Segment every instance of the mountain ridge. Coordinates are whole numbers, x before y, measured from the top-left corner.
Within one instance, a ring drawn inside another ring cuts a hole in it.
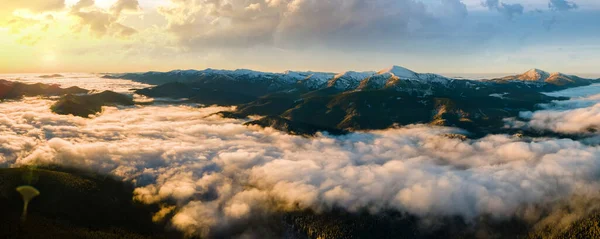
[[[224,117],[248,119],[252,116],[265,117],[250,124],[274,128],[292,133],[311,135],[318,131],[349,132],[360,130],[382,129],[411,124],[427,124],[457,127],[467,130],[477,137],[504,130],[504,118],[519,117],[519,112],[536,110],[537,105],[563,99],[543,94],[571,87],[588,85],[599,81],[558,73],[549,73],[535,69],[516,76],[485,80],[474,80],[453,78],[431,73],[418,73],[400,66],[392,66],[376,72],[360,72],[350,71],[337,74],[312,72],[259,73],[247,70],[227,71],[201,71],[140,74],[114,76],[149,83],[165,82],[156,86],[135,91],[147,97],[169,97],[206,105],[236,106],[236,110],[219,113]]]
[[[565,74],[560,72],[551,72],[545,71],[537,68],[533,68],[521,74],[502,77],[500,78],[492,79],[492,81],[502,82],[503,81],[517,81],[537,83],[546,83],[559,86],[572,85],[583,85],[589,83],[589,81],[593,81],[595,79],[589,79],[581,77],[574,75]],[[600,80],[600,79],[596,79],[596,81]]]
[[[229,80],[249,80],[253,79],[270,80],[287,84],[291,84],[300,82],[311,88],[334,87],[346,90],[350,88],[355,89],[364,81],[376,78],[387,78],[388,83],[400,80],[419,80],[440,82],[454,80],[488,81],[497,82],[509,81],[529,83],[538,82],[543,82],[556,85],[579,84],[587,80],[595,80],[557,72],[550,73],[537,68],[533,68],[523,73],[496,78],[488,79],[475,79],[452,77],[447,77],[441,74],[429,73],[419,73],[404,67],[396,65],[391,66],[377,71],[353,71],[351,70],[338,73],[311,71],[296,71],[288,70],[280,73],[274,72],[265,72],[246,69],[226,70],[209,68],[202,70],[174,70],[166,72],[158,72],[154,71],[135,73],[125,73],[107,74],[102,77],[107,78],[120,78],[139,81],[145,83],[158,85],[176,81],[184,82],[189,81],[193,81],[201,77],[213,77],[218,75],[222,78],[232,78]]]

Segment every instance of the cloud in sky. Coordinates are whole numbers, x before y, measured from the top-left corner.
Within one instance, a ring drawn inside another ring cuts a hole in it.
[[[551,10],[558,11],[566,11],[578,8],[578,6],[575,2],[564,0],[550,0],[548,6]]]
[[[177,36],[183,44],[193,48],[212,46],[231,46],[244,47],[258,45],[274,45],[285,46],[303,44],[345,44],[352,41],[364,42],[368,39],[402,38],[439,23],[437,16],[430,14],[425,4],[410,0],[391,1],[383,0],[370,1],[360,0],[340,0],[322,1],[308,0],[246,1],[239,0],[231,1],[222,1],[218,0],[209,2],[194,0],[190,1],[171,1],[170,5],[159,8],[159,12],[168,20],[168,30]],[[447,18],[464,18],[467,13],[465,5],[459,0],[443,0],[443,5]]]
[[[242,126],[242,121],[208,116],[225,108],[199,108],[187,106],[154,106],[121,108],[107,107],[102,115],[89,119],[51,114],[49,108],[52,101],[31,98],[16,102],[4,102],[0,104],[0,165],[5,167],[33,164],[57,164],[81,167],[111,174],[136,183],[136,198],[148,203],[169,199],[176,201],[175,216],[170,220],[175,227],[190,233],[208,235],[218,228],[226,228],[229,223],[247,219],[258,213],[303,209],[326,210],[335,206],[351,210],[366,208],[372,212],[392,208],[422,216],[457,215],[472,219],[485,214],[498,218],[519,216],[528,205],[569,198],[573,194],[590,195],[600,189],[597,172],[600,168],[600,148],[568,139],[522,139],[506,135],[492,135],[476,140],[463,140],[444,136],[449,133],[461,133],[458,129],[416,125],[403,128],[352,134],[338,137],[323,135],[313,138],[293,136],[269,129]]]
[[[75,27],[79,32],[83,28],[88,28],[92,34],[98,37],[101,37],[108,34],[117,37],[127,37],[137,33],[136,29],[126,26],[119,22],[123,13],[128,11],[131,12],[137,12],[141,10],[138,0],[118,0],[107,10],[97,7],[94,0],[81,0],[72,7],[69,14],[79,19],[79,24]]]
[[[6,17],[5,25],[9,26],[12,32],[17,34],[30,28],[40,27],[44,27],[43,31],[38,30],[37,35],[33,31],[29,37],[44,38],[47,32],[50,28],[54,31],[58,29],[60,25],[67,24],[71,28],[79,32],[84,29],[88,29],[94,36],[98,37],[109,35],[116,37],[121,37],[130,36],[138,31],[121,23],[125,14],[135,13],[139,13],[141,10],[138,0],[116,0],[109,9],[100,8],[95,0],[81,0],[67,6],[64,0],[50,0],[48,1],[10,1],[7,6],[3,6],[4,12],[0,12],[0,17]],[[73,23],[69,17],[73,17],[76,21]],[[19,13],[20,10],[28,10],[24,13]]]
[[[522,15],[524,11],[524,8],[522,4],[517,3],[513,4],[509,4],[501,2],[498,0],[484,0],[486,1],[481,4],[491,10],[500,12],[501,13],[507,17],[511,19],[516,15]]]
[[[37,13],[53,11],[60,11],[64,9],[66,5],[64,0],[34,0],[20,1],[2,0],[2,7],[0,10],[0,19],[16,10],[26,10]]]

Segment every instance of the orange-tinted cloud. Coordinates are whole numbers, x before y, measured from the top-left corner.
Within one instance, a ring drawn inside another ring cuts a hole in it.
[[[284,47],[300,45],[346,45],[355,43],[362,44],[374,38],[381,40],[396,40],[444,26],[445,22],[455,22],[454,19],[461,21],[467,14],[466,6],[459,0],[443,0],[444,13],[454,13],[436,17],[425,4],[419,1],[405,0],[390,1],[384,0],[337,0],[325,1],[303,0],[226,0],[191,0],[187,1],[171,0],[171,4],[159,8],[159,12],[168,20],[167,30],[180,39],[182,44],[190,48],[223,47],[245,47],[261,45]]]
[[[2,6],[0,10],[0,17],[4,14],[13,12],[13,11],[22,9],[37,13],[43,12],[54,11],[59,11],[65,8],[65,0],[22,0],[18,1],[12,0],[6,0],[8,1],[3,1]]]
[[[72,7],[70,14],[78,19],[80,23],[76,26],[76,30],[81,30],[85,28],[89,29],[92,34],[97,37],[101,37],[107,35],[119,37],[127,37],[137,33],[136,29],[126,26],[119,22],[121,18],[122,13],[126,11],[140,11],[139,1],[135,0],[119,0],[111,6],[109,10],[102,9],[95,6],[94,0],[82,0]]]

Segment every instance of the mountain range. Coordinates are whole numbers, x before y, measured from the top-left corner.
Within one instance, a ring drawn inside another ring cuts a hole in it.
[[[149,84],[158,85],[175,82],[188,83],[211,80],[240,81],[259,83],[272,83],[272,87],[278,87],[294,84],[299,84],[312,89],[331,87],[343,90],[353,90],[357,89],[393,87],[399,80],[418,81],[425,83],[435,82],[440,83],[449,83],[453,81],[466,79],[452,78],[430,73],[418,73],[400,66],[393,66],[377,71],[368,71],[364,72],[348,71],[339,73],[304,71],[287,71],[280,73],[263,72],[245,69],[229,70],[217,70],[213,69],[197,70],[177,70],[166,72],[124,73],[118,74],[106,74],[104,78],[120,78],[133,80]],[[585,85],[589,83],[589,79],[578,77],[557,72],[551,73],[534,68],[522,74],[481,81],[504,82],[542,82],[557,86],[570,85]]]
[[[512,76],[508,76],[498,79],[493,80],[500,81],[520,81],[524,82],[545,83],[553,85],[562,86],[581,85],[585,85],[589,83],[589,79],[587,79],[572,75],[567,75],[559,72],[555,72],[551,73],[538,69],[532,69],[522,74]]]
[[[5,100],[10,100],[19,99],[23,97],[34,96],[59,96],[67,94],[84,94],[90,91],[77,87],[62,88],[58,85],[54,84],[44,84],[40,83],[32,84],[27,84],[19,82],[9,81],[0,79],[0,101]]]
[[[168,97],[208,105],[238,106],[235,111],[219,113],[224,117],[243,118],[253,115],[265,117],[248,123],[304,135],[322,131],[335,133],[386,128],[417,123],[458,127],[469,130],[474,136],[482,136],[492,132],[504,130],[504,118],[518,117],[519,112],[535,110],[538,104],[547,103],[565,98],[546,96],[543,92],[555,91],[573,87],[589,85],[600,81],[559,73],[548,73],[535,68],[523,74],[494,79],[472,80],[451,78],[431,73],[418,73],[400,66],[393,66],[376,72],[360,72],[350,71],[337,74],[332,73],[287,71],[283,73],[268,73],[249,70],[236,70],[232,71],[207,69],[202,71],[190,70],[182,71],[110,74],[104,77],[125,79],[157,85],[149,88],[137,90],[136,93],[150,97]]]

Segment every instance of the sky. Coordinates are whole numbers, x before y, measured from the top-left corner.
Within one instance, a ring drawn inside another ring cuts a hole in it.
[[[594,0],[94,0],[30,0],[24,1],[0,0],[0,73],[109,72],[167,71],[177,69],[203,69],[207,68],[230,69],[246,68],[265,71],[305,70],[339,72],[350,70],[378,70],[393,65],[400,65],[421,72],[466,74],[497,73],[520,73],[532,68],[576,74],[600,74],[600,1]]]

